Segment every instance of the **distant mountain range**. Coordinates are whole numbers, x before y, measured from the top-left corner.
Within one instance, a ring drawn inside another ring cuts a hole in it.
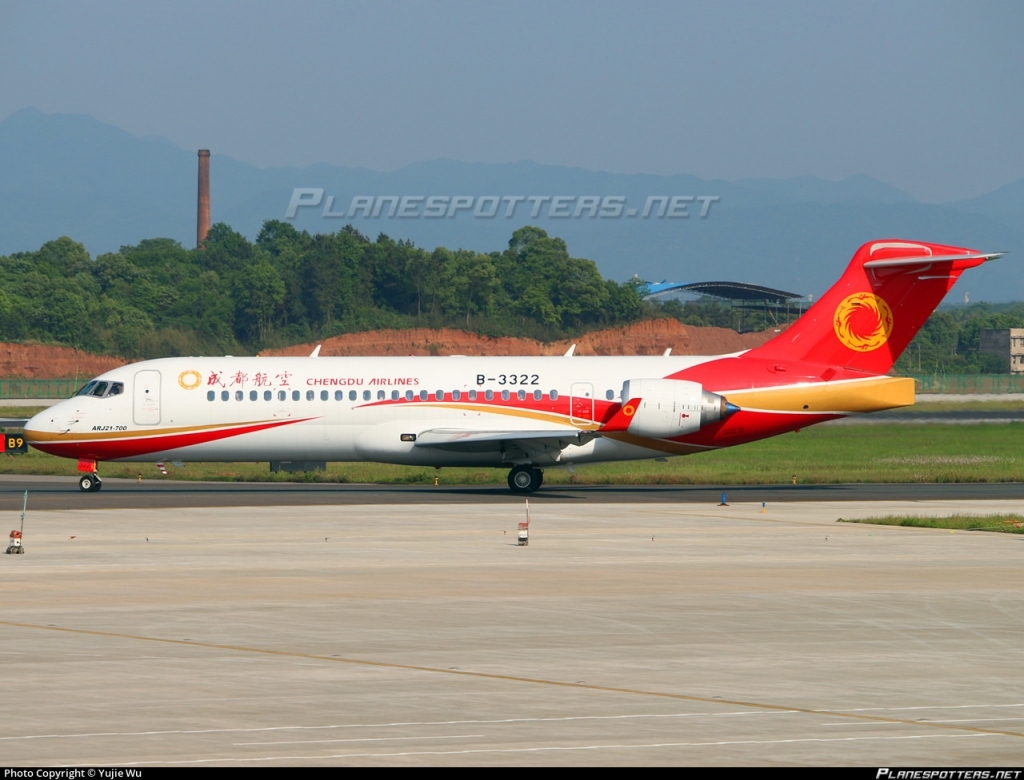
[[[482,164],[443,160],[418,163],[390,173],[326,165],[261,169],[213,151],[211,162],[212,216],[253,239],[266,219],[285,219],[293,198],[317,205],[297,205],[292,223],[311,232],[334,232],[350,222],[371,238],[382,232],[429,249],[440,246],[488,251],[504,249],[513,231],[527,223],[566,239],[571,255],[593,259],[604,275],[622,281],[636,274],[651,281],[744,281],[819,296],[838,276],[855,249],[868,239],[897,237],[968,246],[987,251],[1009,250],[1012,255],[970,273],[949,298],[961,302],[966,289],[973,300],[1024,300],[1024,178],[981,197],[942,205],[920,203],[898,189],[861,174],[836,183],[812,177],[789,179],[704,180],[693,176],[622,175],[532,163]],[[63,234],[83,243],[95,256],[147,238],[172,237],[188,247],[195,243],[197,150],[184,150],[159,137],[140,138],[84,115],[48,115],[26,108],[0,122],[0,255],[34,249]]]

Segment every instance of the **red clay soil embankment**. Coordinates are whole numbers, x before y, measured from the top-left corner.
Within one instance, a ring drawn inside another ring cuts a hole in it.
[[[660,355],[670,347],[675,355],[714,355],[746,350],[762,344],[778,333],[773,329],[755,333],[740,334],[723,328],[685,326],[674,319],[665,318],[645,321],[627,326],[588,333],[577,338],[548,343],[528,339],[507,337],[491,338],[453,329],[439,329],[383,330],[343,335],[305,344],[262,351],[261,355],[307,355],[320,343],[322,356],[487,355],[500,356],[523,355],[562,355],[575,343],[577,355]]]
[[[69,347],[8,343],[0,343],[0,378],[9,379],[77,379],[85,380],[129,362],[122,357],[95,355]]]

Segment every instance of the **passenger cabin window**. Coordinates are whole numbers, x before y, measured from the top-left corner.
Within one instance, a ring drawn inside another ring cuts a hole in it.
[[[254,390],[253,390],[251,391],[250,392],[250,400],[254,402],[258,400],[258,391]]]
[[[278,393],[278,400],[281,401],[285,401],[287,398],[287,392],[283,390],[279,390]]]
[[[320,397],[322,401],[327,401],[329,397],[329,394],[327,390],[322,390],[320,394]],[[339,399],[340,401],[340,396]]]
[[[265,401],[271,401],[273,396],[273,392],[271,390],[267,390],[265,391],[264,392],[264,396],[263,396]]]
[[[428,391],[424,390],[420,390],[419,397],[421,401],[425,401],[428,400]]]
[[[458,401],[461,399],[461,391],[457,390],[453,390],[452,396],[453,400]]]
[[[216,396],[216,395],[215,391],[211,390],[207,392],[207,397],[208,401],[214,401]]]
[[[299,401],[301,397],[301,392],[297,390],[293,390],[295,391],[292,391],[292,400],[295,401]]]

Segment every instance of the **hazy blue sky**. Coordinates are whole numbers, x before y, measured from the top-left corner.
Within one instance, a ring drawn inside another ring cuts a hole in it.
[[[48,113],[85,113],[139,135],[160,135],[187,149],[205,147],[260,166],[304,165],[323,162],[385,170],[437,157],[486,162],[529,160],[615,172],[690,173],[706,178],[821,176],[832,180],[863,172],[932,202],[972,197],[1024,176],[1024,3],[1018,2],[671,2],[457,2],[255,3],[251,2],[81,3],[0,0],[0,119],[29,105]]]

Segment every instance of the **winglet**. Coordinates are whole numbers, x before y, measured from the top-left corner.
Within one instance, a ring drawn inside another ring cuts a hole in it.
[[[599,430],[600,433],[611,432],[622,432],[627,430],[637,409],[638,409],[642,399],[638,398],[631,399],[621,406],[611,418]]]
[[[309,357],[315,358],[319,357],[320,350],[322,345],[318,344]]]

